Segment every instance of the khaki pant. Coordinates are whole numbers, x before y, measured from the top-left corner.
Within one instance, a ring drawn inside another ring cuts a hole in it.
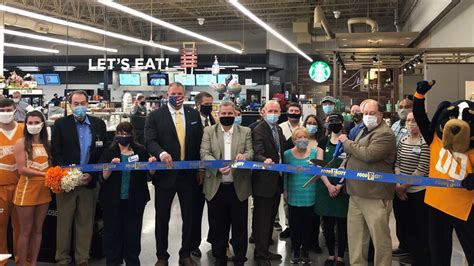
[[[374,265],[392,265],[392,245],[389,224],[389,219],[392,208],[392,200],[371,199],[354,196],[350,197],[347,221],[348,229],[348,241],[350,261],[350,266],[368,266],[368,251],[370,238],[372,238],[375,250]]]
[[[68,264],[72,262],[70,254],[71,239],[74,228],[74,234],[75,260],[76,264],[88,262],[89,258],[89,254],[95,216],[97,193],[97,189],[89,189],[81,186],[70,192],[60,193],[56,195],[57,207],[57,235],[56,260],[59,264]]]
[[[9,219],[11,218],[13,230],[13,253],[16,249],[16,243],[19,236],[19,231],[20,229],[18,216],[15,208],[13,204],[13,200],[15,193],[16,185],[1,185],[0,188],[0,254],[9,254],[7,246],[7,230]],[[0,262],[0,265],[5,265],[9,261],[5,260]]]

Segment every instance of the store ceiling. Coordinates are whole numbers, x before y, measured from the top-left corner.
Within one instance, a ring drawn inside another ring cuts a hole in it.
[[[354,17],[369,17],[376,20],[379,25],[379,31],[395,31],[394,22],[394,13],[397,8],[399,16],[399,20],[402,24],[411,12],[417,0],[281,0],[244,0],[240,2],[260,18],[278,28],[291,28],[293,22],[300,21],[312,21],[314,9],[317,5],[321,6],[332,28],[340,28],[347,32],[347,19]],[[188,29],[200,32],[236,29],[246,29],[257,28],[257,25],[248,19],[244,19],[243,15],[237,11],[226,0],[115,0],[117,2],[166,21]],[[41,13],[47,14],[109,29],[123,33],[132,33],[143,38],[150,38],[150,23],[138,18],[113,10],[105,8],[94,0],[5,0],[6,4],[27,9],[31,11],[41,10]],[[333,14],[336,10],[341,12],[340,18],[335,19]],[[205,22],[202,26],[198,24],[197,18],[204,18]],[[154,24],[153,29],[154,34],[158,34],[158,27]]]

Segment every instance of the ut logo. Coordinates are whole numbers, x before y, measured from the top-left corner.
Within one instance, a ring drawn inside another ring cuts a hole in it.
[[[443,148],[442,147],[439,153],[439,158],[437,163],[435,169],[441,173],[446,174],[450,177],[457,180],[463,180],[466,174],[468,158],[465,154],[456,152],[452,153]]]

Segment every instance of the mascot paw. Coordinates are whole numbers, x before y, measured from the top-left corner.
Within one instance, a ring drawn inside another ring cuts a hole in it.
[[[420,94],[425,95],[432,87],[435,83],[435,80],[428,81],[424,80],[425,81],[419,81],[417,84],[416,92]]]
[[[471,173],[466,176],[466,178],[462,181],[461,185],[468,190],[473,190],[474,188],[474,173]]]

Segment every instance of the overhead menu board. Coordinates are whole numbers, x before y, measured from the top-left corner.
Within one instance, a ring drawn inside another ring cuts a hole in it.
[[[218,78],[214,75],[210,74],[196,74],[196,85],[201,86],[206,86],[210,85],[214,83],[216,83],[217,79]]]

